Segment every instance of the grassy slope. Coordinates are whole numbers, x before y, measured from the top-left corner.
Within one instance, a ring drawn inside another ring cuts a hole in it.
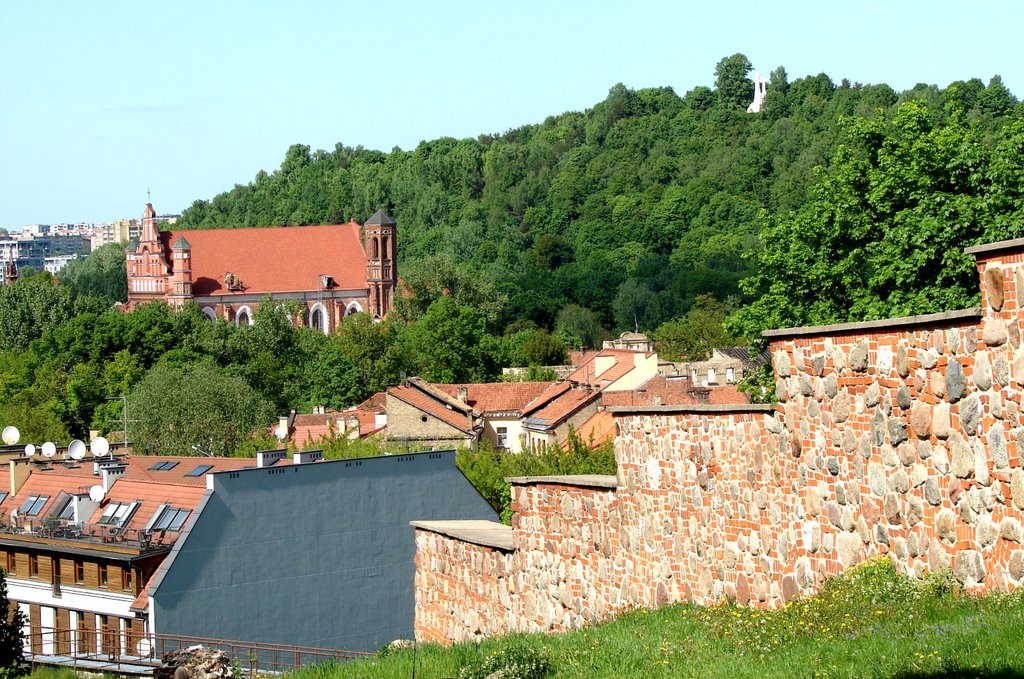
[[[796,602],[779,611],[761,611],[724,604],[716,607],[676,606],[654,611],[635,610],[603,625],[567,634],[519,636],[451,647],[422,646],[415,654],[416,677],[478,676],[468,672],[494,653],[510,653],[536,658],[538,652],[547,658],[551,677],[757,677],[823,676],[916,677],[949,676],[1024,677],[1021,635],[1024,631],[1024,595],[961,596],[941,578],[918,583],[896,575],[886,560],[875,560],[828,582],[820,595]],[[294,675],[292,679],[341,679],[347,677],[412,677],[414,653],[407,649],[371,661],[311,668]]]

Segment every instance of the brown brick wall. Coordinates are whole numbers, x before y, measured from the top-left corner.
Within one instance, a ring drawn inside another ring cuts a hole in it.
[[[455,641],[514,631],[548,631],[577,627],[629,606],[657,606],[680,601],[711,602],[730,596],[745,604],[772,606],[815,591],[827,577],[876,554],[888,554],[901,570],[917,578],[929,572],[950,572],[967,590],[1009,590],[1024,582],[1024,470],[1019,450],[1024,441],[1021,402],[1024,384],[1024,356],[1016,291],[1024,286],[1024,252],[980,256],[983,318],[935,320],[931,323],[781,337],[770,342],[779,401],[773,412],[636,412],[617,415],[618,490],[542,484],[513,488],[513,553],[478,547],[418,529],[416,634],[421,639]]]

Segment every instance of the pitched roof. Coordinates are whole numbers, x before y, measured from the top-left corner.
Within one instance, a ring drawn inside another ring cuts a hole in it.
[[[550,382],[500,382],[496,383],[443,384],[431,383],[432,387],[442,391],[451,397],[458,399],[459,389],[464,388],[467,392],[467,405],[479,413],[521,411],[554,383]]]
[[[367,225],[387,225],[394,226],[396,223],[389,214],[381,210],[377,210],[366,222]]]
[[[764,350],[751,357],[748,347],[737,346],[735,347],[715,347],[714,351],[726,356],[739,360],[743,363],[744,369],[749,370],[754,369],[766,363],[771,359],[768,351]]]
[[[635,356],[639,354],[650,357],[650,353],[618,349],[603,349],[596,352],[581,355],[582,361],[576,369],[567,376],[568,380],[583,384],[589,384],[599,388],[607,387],[620,379],[636,367]],[[611,358],[615,360],[612,366],[597,373],[597,361],[599,357]]]
[[[467,434],[473,433],[467,413],[471,413],[471,409],[463,405],[461,410],[449,404],[438,400],[416,386],[403,385],[389,388],[386,393],[434,417]]]
[[[142,530],[167,506],[192,513],[206,492],[205,473],[255,466],[255,459],[238,458],[176,457],[162,456],[127,456],[117,459],[124,464],[124,475],[114,479],[98,508],[88,517],[81,517],[94,536],[102,536],[108,526],[97,523],[110,503],[137,504],[133,512],[120,527],[127,531]],[[13,510],[21,508],[31,496],[47,498],[33,517],[21,515],[20,520],[37,526],[54,511],[61,511],[68,496],[87,494],[92,486],[101,484],[101,477],[93,474],[93,463],[70,465],[52,462],[45,465],[32,464],[30,473],[18,492],[0,501],[0,517],[9,518]],[[167,545],[177,537],[173,531],[165,536],[163,543]],[[157,471],[151,468],[158,463],[171,468]]]
[[[581,388],[575,388],[566,391],[540,409],[532,411],[524,424],[528,426],[541,426],[548,429],[553,428],[582,408],[591,403],[600,397],[601,392],[596,390]]]
[[[365,289],[366,261],[357,222],[339,225],[166,231],[159,234],[165,247],[187,233],[192,255],[193,294],[197,296],[255,294],[279,292],[314,291],[318,289],[320,274],[331,275],[339,289]],[[240,279],[243,289],[238,291],[228,290],[223,281],[229,271]]]

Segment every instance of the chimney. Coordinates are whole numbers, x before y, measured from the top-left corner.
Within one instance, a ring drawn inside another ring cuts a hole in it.
[[[297,465],[308,464],[323,460],[323,450],[315,450],[311,451],[306,451],[293,454],[293,464]]]
[[[275,436],[279,441],[283,441],[287,439],[289,430],[289,416],[281,416],[279,419],[279,423],[275,431]]]
[[[286,457],[287,453],[287,449],[280,449],[276,450],[258,452],[256,457],[257,459],[257,468],[269,467]]]
[[[312,414],[319,415],[325,414],[324,413],[324,406],[322,405],[314,405],[313,407]]]
[[[120,464],[115,466],[113,465],[101,468],[100,471],[101,484],[105,492],[108,492],[116,480],[125,475],[126,465]]]
[[[464,386],[460,386],[457,390],[458,399],[461,403],[466,404],[468,403],[468,388]]]

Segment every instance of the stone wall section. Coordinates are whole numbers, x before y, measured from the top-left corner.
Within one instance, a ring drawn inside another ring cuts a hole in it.
[[[948,573],[971,591],[1014,589],[1024,581],[1024,493],[1022,395],[1024,388],[1024,353],[1017,290],[1024,290],[1024,240],[975,248],[982,291],[982,308],[888,321],[768,332],[779,401],[774,408],[638,407],[616,409],[617,489],[585,488],[548,482],[513,486],[513,552],[473,546],[423,530],[417,532],[419,568],[458,574],[446,581],[417,572],[417,636],[446,643],[513,631],[554,631],[578,627],[632,606],[654,607],[681,601],[708,603],[729,596],[744,604],[774,606],[817,590],[825,578],[877,554],[888,554],[907,574]]]
[[[522,609],[518,595],[522,577],[514,572],[514,553],[474,544],[424,530],[416,530],[415,618],[417,640],[440,643],[506,634],[521,628],[518,623]]]

